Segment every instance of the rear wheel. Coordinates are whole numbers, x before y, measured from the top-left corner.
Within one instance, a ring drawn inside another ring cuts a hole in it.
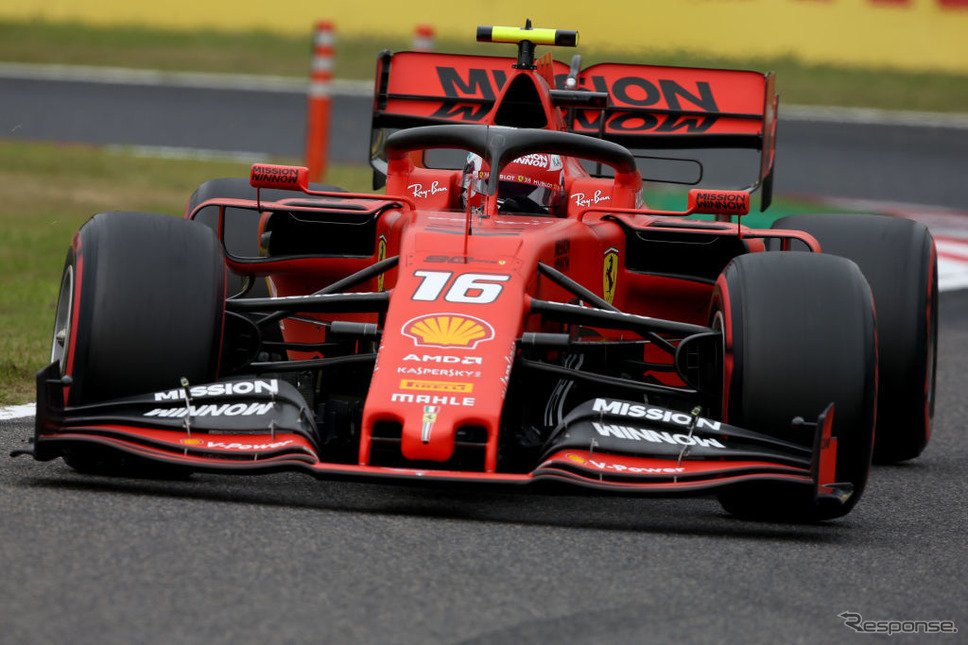
[[[154,214],[116,211],[95,215],[78,230],[66,259],[56,314],[51,358],[60,362],[62,376],[71,377],[65,393],[67,405],[76,406],[179,386],[182,376],[192,382],[210,382],[217,377],[224,307],[225,269],[220,244],[208,228],[180,218]],[[90,472],[112,472],[118,469],[120,457],[104,449],[69,448],[64,459],[75,469]]]
[[[934,411],[938,313],[937,260],[932,236],[924,225],[910,220],[874,215],[811,214],[786,217],[776,221],[773,228],[795,229],[810,233],[820,242],[823,252],[847,258],[857,263],[870,285],[873,294],[878,324],[879,384],[874,460],[883,463],[897,462],[917,457],[925,448],[930,438]]]
[[[262,214],[252,211],[241,212],[236,208],[231,226],[226,226],[223,232],[225,247],[229,253],[244,257],[256,258],[261,256],[259,228]],[[257,192],[247,178],[229,177],[212,179],[202,183],[191,196],[186,207],[186,217],[205,201],[230,199],[256,200]],[[226,280],[227,293],[252,298],[265,298],[271,295],[266,280],[259,278],[247,278],[229,271]],[[316,201],[320,199],[300,192],[280,189],[261,189],[257,195],[264,201],[285,201],[300,203]],[[218,213],[214,207],[199,212],[195,220],[218,234]],[[283,342],[280,327],[276,324],[259,328],[259,333],[264,341]],[[309,189],[320,192],[346,192],[343,188],[311,182]],[[256,321],[260,316],[253,314],[246,316],[251,321]]]
[[[713,325],[723,329],[724,345],[723,419],[732,424],[805,445],[812,445],[813,431],[797,436],[791,422],[796,416],[813,422],[831,402],[835,407],[832,435],[837,439],[836,483],[851,483],[854,494],[844,503],[829,499],[816,499],[810,486],[780,481],[755,481],[734,486],[720,493],[720,502],[728,512],[747,518],[813,522],[847,514],[862,495],[867,479],[872,452],[876,393],[875,323],[869,287],[856,265],[842,258],[811,253],[785,252],[743,255],[731,262],[718,279],[714,293],[712,312]]]
[[[191,196],[186,208],[186,217],[200,204],[213,199],[228,199],[255,200],[257,196],[256,190],[246,178],[217,178],[202,183]],[[236,212],[237,217],[232,217],[233,225],[225,227],[225,246],[230,252],[243,257],[259,257],[259,215],[251,211],[240,217],[241,213]],[[321,199],[301,192],[279,189],[263,189],[258,193],[261,201],[285,201],[293,203],[310,203]],[[245,295],[249,297],[266,297],[270,294],[263,280],[255,280]],[[218,228],[217,214],[212,208],[212,212],[201,212],[196,219],[217,232]],[[321,192],[345,192],[344,189],[335,186],[312,183],[309,189]],[[241,277],[231,274],[229,281],[229,290],[233,293],[241,290],[244,283]]]

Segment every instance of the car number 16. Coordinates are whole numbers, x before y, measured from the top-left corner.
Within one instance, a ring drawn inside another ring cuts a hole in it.
[[[504,287],[503,283],[509,281],[512,276],[504,274],[463,273],[454,278],[453,272],[419,270],[414,272],[415,276],[420,278],[421,282],[412,296],[412,300],[429,302],[439,300],[442,294],[445,301],[453,303],[476,304],[487,304],[495,302],[502,292]]]

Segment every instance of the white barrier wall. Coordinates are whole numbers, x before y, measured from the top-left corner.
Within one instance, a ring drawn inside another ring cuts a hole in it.
[[[580,30],[581,44],[601,48],[625,49],[684,50],[728,56],[795,56],[804,61],[908,69],[929,69],[968,73],[968,0],[648,0],[599,3],[585,1],[531,0],[525,8],[519,0],[493,0],[448,4],[439,0],[370,0],[364,3],[330,3],[317,0],[289,0],[281,4],[227,0],[167,0],[163,2],[132,2],[128,0],[98,0],[92,3],[61,0],[1,0],[0,18],[78,21],[99,25],[139,24],[182,29],[198,28],[259,29],[310,34],[316,19],[333,19],[338,33],[392,34],[409,38],[418,22],[435,25],[438,38],[474,38],[476,24],[523,26],[525,18],[531,18],[535,26]]]

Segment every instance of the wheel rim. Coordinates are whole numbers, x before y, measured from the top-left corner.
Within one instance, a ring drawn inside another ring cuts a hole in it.
[[[61,377],[67,374],[67,349],[70,345],[71,335],[71,313],[73,309],[74,285],[74,266],[68,266],[65,270],[63,275],[58,298],[50,357],[51,362],[59,361]]]

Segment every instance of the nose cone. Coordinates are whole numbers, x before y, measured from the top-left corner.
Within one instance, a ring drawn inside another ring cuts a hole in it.
[[[431,403],[413,407],[408,409],[408,414],[403,423],[401,437],[401,452],[406,459],[414,461],[430,461],[443,462],[449,460],[454,455],[458,430],[462,427],[472,425],[488,428],[488,438],[492,433],[491,428],[496,429],[499,419],[497,415],[485,415],[486,419],[468,405],[470,397],[457,395],[436,395],[430,397]]]
[[[485,471],[496,471],[498,431],[518,338],[525,320],[525,279],[521,272],[522,260],[515,256],[522,244],[520,233],[465,238],[462,218],[442,221],[431,220],[434,231],[420,230],[405,238],[394,293],[387,311],[379,351],[364,408],[360,450],[360,464],[370,464],[370,445],[375,433],[380,445],[378,463],[386,454],[388,463],[396,465],[401,461],[448,462],[465,444],[479,448],[486,441]],[[388,454],[399,430],[399,455]],[[450,233],[435,230],[450,225]]]
[[[410,310],[396,319],[393,307],[388,313],[383,340],[364,410],[361,463],[368,463],[368,436],[376,424],[385,421],[400,425],[400,453],[406,460],[445,462],[454,456],[457,438],[461,428],[470,426],[486,429],[487,449],[486,470],[495,470],[498,430],[519,331],[520,312],[507,312],[497,308],[476,311],[472,314],[458,309],[442,313],[438,311],[415,315],[411,304]],[[394,338],[390,336],[389,330],[398,330]]]

